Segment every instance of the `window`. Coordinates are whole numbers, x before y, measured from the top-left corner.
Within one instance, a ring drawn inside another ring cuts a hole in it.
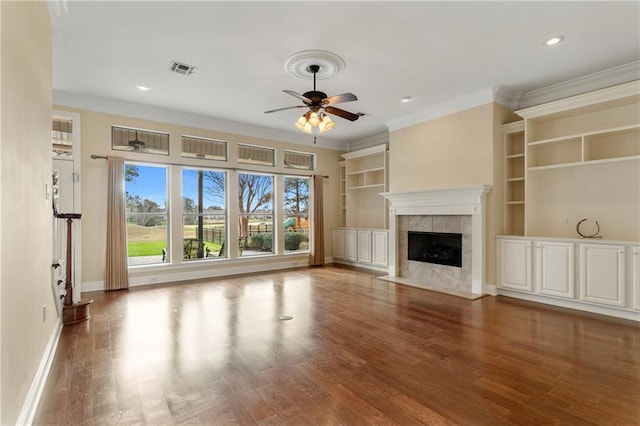
[[[292,151],[284,150],[284,167],[288,168],[306,170],[314,170],[315,162],[314,154]]]
[[[54,158],[66,158],[70,159],[73,158],[73,124],[72,120],[59,118],[54,118],[52,121],[52,143],[53,145],[52,154]]]
[[[225,249],[226,236],[226,172],[198,169],[189,169],[185,168],[182,172],[183,220],[183,259],[186,261],[227,257],[229,252]]]
[[[112,149],[123,151],[132,151],[140,153],[169,155],[169,134],[165,133],[136,129],[112,126]]]
[[[127,246],[129,266],[168,262],[168,251],[167,227],[168,223],[167,194],[167,167],[130,164],[125,164],[125,171],[126,212],[127,228]]]
[[[292,252],[307,251],[309,248],[309,178],[305,177],[294,177],[284,176],[284,209],[285,213],[284,224],[284,248],[285,252]]]
[[[248,164],[259,165],[274,166],[275,162],[275,150],[272,148],[268,148],[250,145],[240,144],[238,146],[238,162]]]
[[[208,159],[220,161],[227,161],[227,142],[218,140],[209,139],[187,136],[182,136],[182,156],[186,157]]]
[[[273,176],[268,175],[244,173],[240,172],[238,176],[239,238],[240,256],[246,256],[273,253]]]

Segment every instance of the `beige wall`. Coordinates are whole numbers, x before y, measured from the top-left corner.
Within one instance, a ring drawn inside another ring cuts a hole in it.
[[[486,257],[486,283],[495,284],[495,235],[502,232],[503,224],[502,201],[502,134],[500,125],[515,118],[510,111],[498,104],[489,103],[409,127],[391,132],[389,159],[390,178],[389,187],[391,192],[413,190],[443,188],[482,184],[492,185],[493,189],[487,196]]]
[[[2,64],[1,101],[2,107],[0,157],[1,189],[0,208],[1,234],[0,238],[1,348],[1,424],[15,424],[57,321],[54,297],[51,285],[51,242],[52,216],[51,201],[45,198],[45,184],[51,186],[52,41],[50,20],[46,2],[0,2],[2,34],[1,47]],[[43,322],[42,306],[48,304],[48,318]]]
[[[82,185],[82,235],[83,255],[82,282],[101,282],[104,278],[105,253],[107,168],[105,160],[92,160],[89,155],[118,155],[132,160],[179,163],[198,165],[247,168],[234,162],[237,142],[315,153],[317,157],[317,173],[330,176],[324,182],[325,254],[331,257],[331,228],[339,225],[339,180],[338,163],[341,151],[326,149],[320,147],[299,145],[177,125],[85,110],[80,110],[56,106],[56,110],[78,112],[81,117],[81,133],[82,155],[81,163]],[[170,157],[111,150],[111,125],[147,129],[170,133]],[[180,158],[180,137],[184,134],[225,140],[229,142],[229,163]],[[159,275],[157,282],[162,282],[162,277],[157,270],[146,272],[138,270],[131,276],[142,276]],[[212,266],[206,262],[198,262],[198,265],[190,265],[190,270],[204,270]],[[280,166],[275,168],[266,167],[259,170],[282,172],[287,171]],[[255,265],[274,262],[263,258],[251,261]],[[276,155],[281,165],[282,157],[280,150]],[[288,169],[291,174],[296,172]]]

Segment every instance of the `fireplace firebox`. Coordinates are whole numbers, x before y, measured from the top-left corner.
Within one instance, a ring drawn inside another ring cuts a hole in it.
[[[458,267],[462,267],[462,234],[448,233],[408,231],[408,260]]]

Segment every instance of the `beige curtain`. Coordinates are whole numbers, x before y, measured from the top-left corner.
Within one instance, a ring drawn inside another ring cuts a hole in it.
[[[311,223],[312,225],[311,234],[311,239],[313,243],[310,249],[309,264],[312,265],[324,265],[324,230],[323,207],[323,175],[312,175],[313,204],[312,217]]]
[[[105,278],[105,291],[115,290],[126,289],[129,287],[125,213],[124,180],[124,158],[108,156],[108,174],[107,239],[106,255]]]

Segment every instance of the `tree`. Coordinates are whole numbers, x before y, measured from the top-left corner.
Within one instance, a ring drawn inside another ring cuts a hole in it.
[[[249,215],[256,212],[261,208],[270,207],[272,199],[273,180],[272,176],[248,174],[249,173],[238,173],[238,205],[240,216],[240,236],[245,238],[249,235],[248,231]],[[207,182],[205,189],[211,196],[218,196],[225,193],[225,174],[221,172],[204,171],[204,177]]]
[[[263,175],[256,175],[241,173],[238,176],[238,204],[240,215],[240,236],[244,238],[249,237],[249,215],[256,212],[259,208],[269,206],[270,208],[273,194],[272,190],[273,186],[272,177]]]
[[[286,212],[290,214],[298,215],[301,213],[308,213],[309,207],[309,178],[285,177],[284,182],[284,204]]]
[[[197,213],[197,208],[196,204],[193,199],[187,197],[183,197],[183,214],[190,214]],[[184,224],[188,224],[191,225],[195,224],[195,218],[192,216],[184,216]]]
[[[125,165],[125,181],[134,183],[135,177],[136,179],[139,175],[138,167],[133,165]]]

